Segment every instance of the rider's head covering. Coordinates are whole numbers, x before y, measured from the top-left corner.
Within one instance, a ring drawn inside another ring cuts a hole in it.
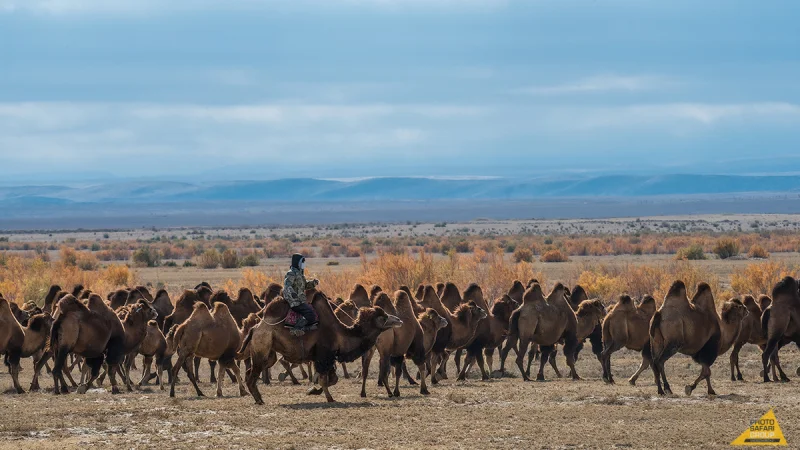
[[[293,268],[302,269],[304,268],[300,266],[304,266],[305,262],[305,258],[302,254],[296,253],[292,255],[291,266]]]

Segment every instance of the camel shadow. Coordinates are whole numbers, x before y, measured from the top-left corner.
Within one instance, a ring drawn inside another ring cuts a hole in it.
[[[371,402],[336,402],[330,403],[324,402],[326,403],[310,403],[288,404],[278,405],[282,407],[293,410],[304,410],[327,409],[361,408],[372,408],[380,406]]]

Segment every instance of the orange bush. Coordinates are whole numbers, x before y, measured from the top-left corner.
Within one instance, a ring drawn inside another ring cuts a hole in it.
[[[547,250],[540,258],[540,261],[545,262],[565,262],[569,260],[568,256],[557,249]]]

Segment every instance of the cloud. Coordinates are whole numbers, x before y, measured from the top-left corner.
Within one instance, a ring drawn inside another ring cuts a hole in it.
[[[516,91],[532,95],[548,96],[559,95],[613,92],[629,92],[648,91],[665,88],[674,85],[675,81],[662,76],[631,76],[609,75],[598,75],[563,84],[525,87]]]

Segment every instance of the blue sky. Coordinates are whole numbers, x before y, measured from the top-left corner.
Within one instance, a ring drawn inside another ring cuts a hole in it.
[[[438,176],[538,176],[563,172],[665,173],[670,172],[740,173],[800,172],[800,4],[795,1],[493,0],[116,0],[0,0],[0,178],[17,181],[85,180],[110,176],[188,179],[220,178],[342,177],[411,175]]]

